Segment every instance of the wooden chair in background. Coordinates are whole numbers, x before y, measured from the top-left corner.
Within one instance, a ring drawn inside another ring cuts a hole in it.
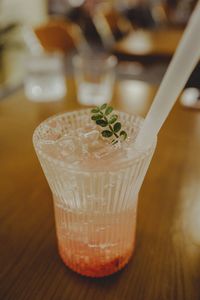
[[[71,53],[70,52],[74,49],[79,49],[83,47],[88,47],[80,28],[76,25],[71,23],[71,22],[64,20],[50,20],[49,23],[43,25],[35,29],[35,32],[37,37],[41,44],[44,49],[45,50],[49,52],[55,51],[59,51],[65,54]]]

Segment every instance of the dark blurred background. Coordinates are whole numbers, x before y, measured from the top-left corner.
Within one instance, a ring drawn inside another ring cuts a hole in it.
[[[33,0],[0,0],[0,98],[4,98],[9,93],[21,86],[25,75],[24,62],[27,53],[36,51],[38,44],[47,52],[60,51],[66,56],[66,74],[71,75],[71,57],[77,52],[98,51],[102,52],[113,53],[118,57],[119,63],[116,76],[142,80],[155,84],[159,83],[173,54],[190,15],[197,1],[193,0],[129,0],[125,1],[75,0]],[[187,86],[199,87],[199,81],[200,73],[198,65],[189,80]]]

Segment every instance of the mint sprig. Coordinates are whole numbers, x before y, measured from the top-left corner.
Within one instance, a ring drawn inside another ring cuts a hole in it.
[[[102,127],[107,127],[101,133],[102,137],[109,138],[113,136],[113,140],[110,142],[114,145],[120,140],[126,140],[127,136],[127,134],[125,130],[121,130],[122,126],[119,120],[118,119],[118,115],[114,113],[113,112],[113,107],[109,106],[105,103],[99,107],[98,106],[92,109],[91,112],[92,115],[91,118],[96,124]]]

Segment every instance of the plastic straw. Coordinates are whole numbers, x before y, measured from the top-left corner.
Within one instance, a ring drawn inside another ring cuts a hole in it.
[[[177,98],[184,87],[192,71],[200,58],[200,0],[199,0],[197,5],[190,19],[187,27],[183,35],[175,53],[160,86],[156,95],[153,103],[146,117],[142,127],[137,137],[135,145],[137,148],[144,149],[151,145],[153,140],[158,133],[161,127],[166,119],[174,104]]]

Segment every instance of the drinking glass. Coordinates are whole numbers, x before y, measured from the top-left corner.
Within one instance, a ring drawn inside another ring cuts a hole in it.
[[[27,58],[26,67],[27,74],[24,83],[25,89],[25,93],[28,99],[38,102],[57,101],[64,97],[66,93],[66,85],[63,67],[63,60],[62,56],[56,53],[42,53],[35,55],[31,55]]]
[[[36,129],[33,136],[33,141],[35,149],[53,195],[57,236],[59,253],[64,263],[73,270],[83,275],[94,277],[100,277],[112,274],[124,267],[131,258],[135,245],[135,235],[138,195],[141,184],[154,152],[156,141],[154,141],[151,147],[144,151],[130,151],[130,157],[126,159],[114,160],[111,152],[110,159],[106,161],[100,159],[94,163],[87,162],[81,167],[74,158],[74,153],[76,150],[70,137],[66,139],[72,130],[79,128],[91,123],[90,112],[88,109],[63,114],[51,117],[39,125]],[[139,117],[120,112],[119,115],[121,121],[129,136],[136,136],[143,120]],[[62,155],[62,151],[67,151],[67,161]]]
[[[109,103],[111,100],[113,92],[113,87],[115,79],[115,68],[117,64],[117,60],[115,56],[98,55],[91,54],[93,55],[82,55],[84,56],[76,55],[73,59],[73,63],[75,79],[77,88],[77,92],[78,100],[81,104],[86,105],[100,105],[104,103]]]

